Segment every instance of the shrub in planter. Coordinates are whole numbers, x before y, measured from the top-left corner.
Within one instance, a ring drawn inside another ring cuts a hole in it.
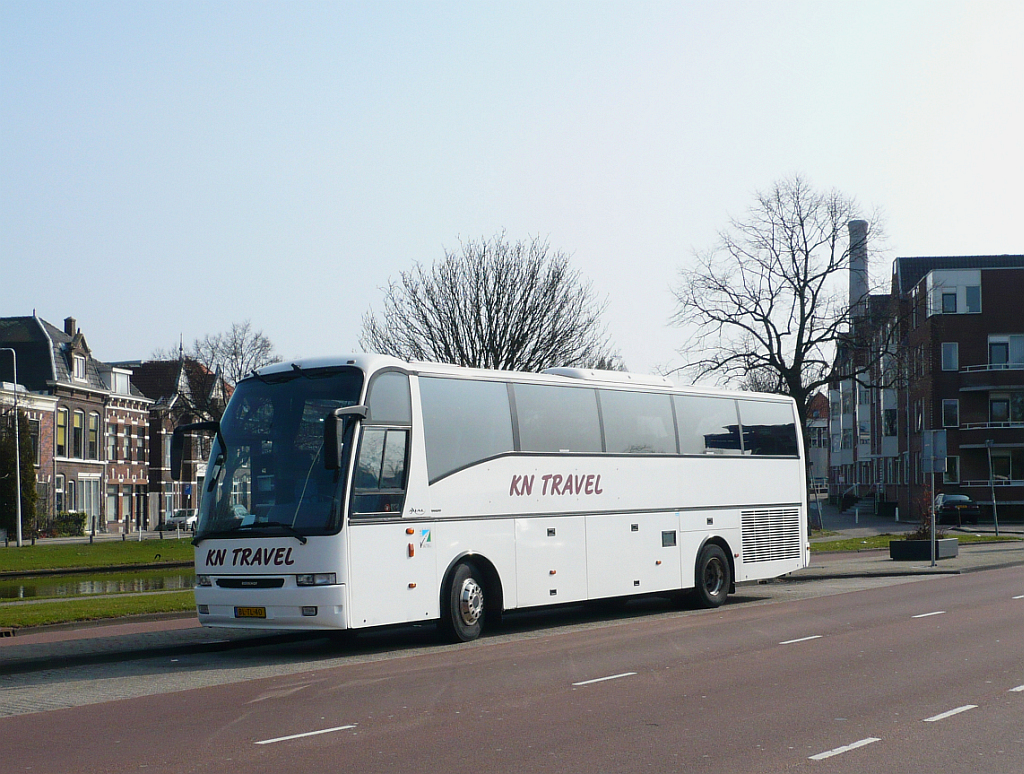
[[[891,560],[916,561],[930,560],[932,555],[931,494],[930,488],[925,488],[921,495],[913,501],[913,505],[920,518],[920,523],[916,530],[899,539],[890,541],[890,556]],[[958,556],[958,538],[946,538],[944,530],[936,523],[934,536],[935,542],[935,559],[952,558]]]

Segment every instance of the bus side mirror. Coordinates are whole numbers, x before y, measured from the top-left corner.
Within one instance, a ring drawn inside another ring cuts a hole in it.
[[[181,479],[182,460],[184,440],[187,433],[195,431],[207,431],[219,434],[220,430],[219,422],[210,421],[181,425],[175,428],[171,441],[171,475],[173,480],[177,481]]]
[[[355,405],[336,409],[326,416],[324,426],[324,462],[326,470],[336,470],[341,467],[341,463],[345,434],[348,427],[355,418],[364,419],[369,415],[369,408],[364,405]]]

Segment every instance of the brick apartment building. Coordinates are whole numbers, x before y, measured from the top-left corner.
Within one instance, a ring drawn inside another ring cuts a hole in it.
[[[874,496],[881,510],[897,511],[908,519],[919,519],[935,494],[966,494],[979,503],[987,520],[1024,521],[1024,316],[1020,306],[1024,293],[1024,256],[898,257],[894,263],[891,295],[871,295],[854,319],[856,348],[840,353],[837,364],[848,373],[867,366],[861,377],[840,379],[830,385],[831,487],[832,495]],[[933,430],[946,430],[945,462],[935,477],[935,488],[931,492],[931,473],[926,469],[925,440]]]

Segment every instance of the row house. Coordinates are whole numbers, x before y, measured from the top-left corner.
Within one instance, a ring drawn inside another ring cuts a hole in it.
[[[130,372],[110,366],[96,359],[73,317],[66,318],[62,330],[35,316],[0,318],[0,347],[12,348],[17,354],[17,382],[14,378],[13,363],[0,358],[0,373],[4,381],[32,396],[33,405],[29,419],[33,435],[34,450],[38,449],[36,479],[39,496],[36,516],[45,519],[65,510],[86,512],[88,530],[127,530],[146,521],[148,472],[146,454],[149,405],[153,402],[131,386]],[[23,392],[17,393],[21,405]]]
[[[172,480],[170,468],[170,446],[174,428],[182,424],[220,418],[230,394],[230,388],[219,374],[179,352],[179,359],[124,362],[117,365],[131,371],[133,384],[152,401],[149,411],[149,446],[150,452],[148,485],[152,503],[161,508],[160,521],[178,509],[197,509],[210,447],[210,437],[204,434],[186,435],[183,451],[183,462],[180,480]]]

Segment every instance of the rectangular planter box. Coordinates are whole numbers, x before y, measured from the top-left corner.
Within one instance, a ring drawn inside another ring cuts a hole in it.
[[[930,540],[897,540],[889,541],[890,559],[898,561],[931,561],[931,556]],[[935,555],[936,559],[954,558],[958,556],[958,538],[944,538],[935,541],[936,549]]]

